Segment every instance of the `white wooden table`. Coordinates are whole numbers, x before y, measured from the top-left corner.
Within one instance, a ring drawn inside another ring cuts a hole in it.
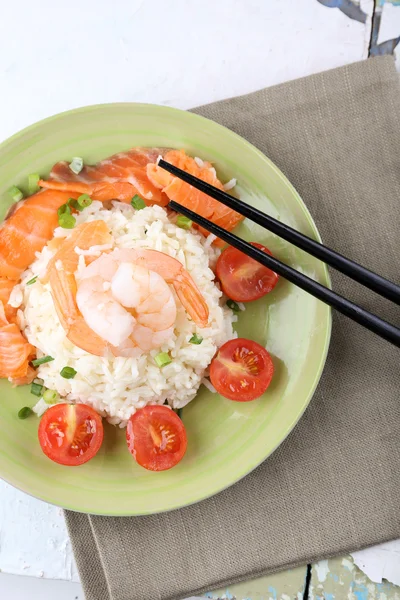
[[[119,101],[148,102],[186,108],[243,93],[366,58],[372,41],[372,53],[379,53],[395,45],[390,40],[400,34],[400,8],[395,1],[375,10],[374,30],[371,38],[371,19],[374,7],[373,0],[209,0],[120,0],[116,3],[105,0],[69,0],[68,4],[50,0],[2,2],[0,25],[0,141],[31,123],[55,113],[83,105]],[[0,481],[0,598],[15,600],[83,599],[61,511],[25,495]],[[370,585],[347,558],[341,561],[322,562],[313,568],[309,596],[318,598],[331,570],[333,591],[324,595],[337,598],[348,589],[357,600],[367,600],[355,586]],[[286,599],[303,593],[305,568],[270,578],[261,584],[234,585],[236,597],[251,599],[265,597]],[[383,576],[394,581],[400,572],[400,543],[362,554],[355,558],[376,581]],[[383,593],[396,599],[396,588],[381,589],[370,588],[368,598],[380,598]],[[335,589],[335,573],[348,571],[349,586],[345,574]]]

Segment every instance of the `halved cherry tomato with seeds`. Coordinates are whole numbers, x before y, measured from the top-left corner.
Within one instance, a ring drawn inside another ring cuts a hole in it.
[[[274,366],[270,355],[265,348],[253,341],[241,338],[228,341],[219,349],[210,366],[210,379],[217,392],[228,399],[241,402],[251,401],[261,396],[269,386],[274,372]]]
[[[92,407],[82,404],[71,404],[61,403],[53,406],[47,410],[41,418],[38,434],[41,447],[46,456],[57,463],[68,466],[77,466],[86,463],[96,455],[102,444],[104,432],[101,417]]]
[[[185,428],[181,419],[167,406],[151,405],[140,409],[129,419],[126,432],[128,448],[138,464],[151,471],[161,471],[169,469],[176,465],[184,456],[187,446],[187,438]]]
[[[218,259],[216,266],[216,275],[220,281],[222,290],[228,297],[237,302],[249,302],[260,298],[271,291],[278,282],[279,276],[274,272],[235,248],[233,247],[228,247],[222,253]],[[256,242],[252,242],[252,245],[272,256],[268,248]]]

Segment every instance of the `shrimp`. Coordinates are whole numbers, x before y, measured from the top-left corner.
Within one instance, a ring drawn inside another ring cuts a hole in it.
[[[176,303],[168,284],[173,286],[180,301],[191,318],[200,326],[205,327],[208,321],[208,306],[190,275],[178,260],[158,251],[139,249],[116,249],[109,253],[104,253],[76,275],[79,258],[74,249],[78,244],[81,249],[109,243],[110,235],[104,222],[93,221],[78,226],[56,253],[49,264],[47,275],[57,313],[69,340],[77,346],[95,355],[104,356],[109,352],[116,356],[134,356],[143,351],[159,347],[171,337],[176,316]]]
[[[133,347],[145,351],[159,347],[171,338],[176,317],[176,304],[171,289],[160,275],[143,267],[127,262],[120,262],[112,255],[104,255],[83,270],[78,285],[76,299],[78,307],[90,328],[112,346],[111,353],[118,355],[131,355]]]

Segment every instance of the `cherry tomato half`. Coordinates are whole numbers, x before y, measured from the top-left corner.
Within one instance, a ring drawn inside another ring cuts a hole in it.
[[[103,427],[101,417],[92,407],[82,404],[69,404],[64,403],[54,405],[45,412],[40,422],[38,434],[41,447],[46,456],[57,463],[68,466],[77,466],[85,463],[92,459],[100,449],[103,439]]]
[[[128,447],[131,453],[139,465],[151,471],[161,471],[169,469],[176,465],[184,456],[187,446],[187,438],[185,428],[181,419],[168,406],[150,405],[138,410],[129,420],[126,431]]]
[[[235,248],[230,246],[224,250],[218,259],[216,266],[216,275],[220,281],[223,292],[231,299],[238,302],[249,302],[260,298],[271,291],[278,282],[279,276],[274,272],[246,255]],[[272,256],[271,252],[265,246],[252,241],[252,245]]]
[[[219,349],[210,366],[210,378],[212,384],[221,395],[231,400],[242,402],[252,401],[262,395],[270,384],[274,371],[274,367],[271,357],[265,348],[253,341],[241,338],[228,341]]]

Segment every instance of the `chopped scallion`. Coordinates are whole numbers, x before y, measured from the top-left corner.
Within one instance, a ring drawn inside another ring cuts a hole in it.
[[[16,186],[12,186],[8,191],[14,202],[18,202],[23,199],[23,194],[21,190],[17,187]]]
[[[92,204],[92,200],[88,194],[83,194],[78,197],[77,202],[78,206],[82,209],[81,210],[91,205]]]
[[[154,357],[155,363],[156,361],[157,366],[161,368],[171,363],[173,361],[172,360],[168,353],[164,352],[160,352]]]
[[[227,300],[226,304],[232,311],[236,312],[240,312],[240,309],[237,303],[230,299]]]
[[[40,188],[38,184],[40,178],[39,174],[35,173],[31,173],[33,174],[28,175],[28,190],[29,194],[33,194],[39,190]]]
[[[32,363],[33,366],[36,367],[46,363],[50,362],[54,360],[54,358],[50,356],[44,356],[44,357],[37,359],[33,360]]]
[[[68,379],[73,379],[77,373],[77,372],[74,368],[66,366],[61,370],[60,374],[63,378]]]
[[[70,200],[74,200],[72,199],[71,199],[68,201],[69,202],[62,205],[58,208],[57,213],[58,217],[59,217],[65,214],[71,214],[71,212],[69,204]]]
[[[179,408],[177,411],[178,418],[179,417],[182,421],[182,418],[183,408]]]
[[[78,175],[81,171],[83,168],[83,159],[80,157],[73,157],[71,162],[69,165],[69,167],[74,174]]]
[[[140,210],[146,207],[146,203],[144,201],[139,195],[135,195],[132,199],[131,201],[131,205],[137,210]]]
[[[18,413],[18,418],[23,420],[24,419],[28,418],[33,412],[31,408],[26,406],[22,408],[21,408],[19,412]]]
[[[190,338],[189,343],[197,345],[201,344],[203,340],[203,338],[196,333],[194,333],[194,335]]]
[[[67,213],[59,215],[58,220],[59,224],[62,228],[71,229],[75,227],[76,221],[75,217],[70,214]]]
[[[54,404],[58,401],[59,397],[59,394],[54,390],[47,389],[44,393],[43,396],[44,401],[48,404]]]
[[[183,229],[190,229],[193,224],[193,221],[186,217],[187,216],[179,215],[177,218],[177,223],[176,221],[177,226]]]
[[[78,211],[82,211],[83,210],[79,205],[77,201],[73,198],[69,198],[68,202],[67,203],[68,208],[72,208]]]
[[[41,397],[44,389],[44,386],[34,382],[31,385],[31,394],[32,394],[38,397]]]
[[[35,283],[37,281],[38,277],[39,276],[36,276],[34,277],[27,282],[26,285],[31,285]]]

